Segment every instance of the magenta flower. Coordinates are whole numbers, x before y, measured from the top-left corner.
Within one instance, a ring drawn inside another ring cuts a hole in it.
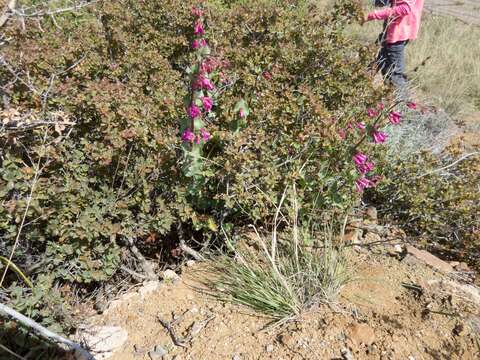
[[[204,109],[208,112],[212,109],[213,105],[213,100],[209,97],[202,97],[202,101]]]
[[[365,188],[368,188],[372,186],[373,185],[371,181],[368,179],[364,177],[360,177],[362,178],[357,179],[355,183],[356,184],[356,188],[359,193],[363,192]]]
[[[181,136],[182,141],[187,142],[193,143],[195,136],[193,132],[188,128],[187,127]]]
[[[374,169],[375,164],[372,162],[365,162],[365,163],[357,165],[357,169],[359,173],[364,174],[366,174]]]
[[[213,90],[215,87],[210,81],[209,79],[202,77],[200,80],[201,87],[208,90]]]
[[[201,138],[202,138],[204,142],[206,142],[210,139],[211,135],[210,134],[206,129],[202,128],[203,129],[200,129]]]
[[[379,131],[374,131],[372,137],[373,135],[373,139],[374,143],[378,144],[379,143],[384,143],[387,139],[387,134],[383,132]]]
[[[193,49],[197,49],[208,46],[207,45],[207,43],[205,39],[199,39],[201,40],[195,39],[192,43],[192,47]]]
[[[353,160],[354,162],[357,166],[360,165],[364,164],[367,161],[368,157],[366,155],[360,152],[353,156]]]
[[[189,116],[193,119],[201,115],[201,111],[199,107],[194,104],[191,104],[187,110]]]
[[[361,130],[365,130],[366,126],[365,123],[361,122],[357,122],[355,125],[357,129]]]
[[[402,116],[399,112],[393,111],[389,113],[389,116],[390,122],[395,125],[399,124],[401,120]]]
[[[413,102],[407,102],[407,104],[406,104],[408,108],[412,109],[416,109],[417,108],[417,104]]]
[[[370,107],[367,111],[367,115],[371,118],[373,118],[377,116],[378,114],[379,113],[375,110],[371,108]]]
[[[246,109],[240,108],[239,112],[239,116],[242,118],[246,117],[246,113],[245,110]]]
[[[201,35],[205,34],[205,29],[204,31],[203,24],[199,21],[198,20],[195,24],[194,29],[194,34],[197,35]]]
[[[202,17],[203,15],[203,11],[200,9],[196,7],[192,7],[192,11],[191,9],[192,16],[193,15],[197,17]]]

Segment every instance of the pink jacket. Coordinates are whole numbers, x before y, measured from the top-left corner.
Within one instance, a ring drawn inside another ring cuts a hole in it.
[[[419,30],[424,0],[391,0],[391,7],[386,8],[372,12],[368,14],[367,21],[376,20],[387,20],[386,39],[386,43],[393,43],[406,40],[412,40],[416,38]]]

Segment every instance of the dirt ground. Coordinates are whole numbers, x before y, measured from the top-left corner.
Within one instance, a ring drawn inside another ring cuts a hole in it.
[[[352,252],[352,264],[355,274],[355,280],[346,286],[335,304],[323,305],[306,313],[300,318],[281,326],[265,329],[270,320],[253,314],[245,308],[226,303],[222,303],[203,293],[196,290],[200,267],[185,268],[180,280],[163,284],[155,291],[143,297],[137,293],[129,293],[114,307],[107,310],[105,314],[91,318],[90,322],[94,324],[119,326],[128,331],[128,341],[109,359],[116,360],[129,360],[150,359],[148,352],[159,345],[169,353],[162,359],[232,359],[236,360],[257,359],[433,359],[480,359],[480,309],[468,297],[438,285],[445,277],[422,264],[407,258],[402,261],[383,253],[361,252]],[[176,345],[172,342],[172,337],[159,320],[172,323],[173,334],[182,342],[187,338],[192,340]]]
[[[424,3],[425,10],[436,14],[453,16],[467,23],[475,25],[480,25],[480,1],[476,0],[425,0],[425,5]]]

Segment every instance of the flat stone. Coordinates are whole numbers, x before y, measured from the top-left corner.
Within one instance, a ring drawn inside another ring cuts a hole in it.
[[[430,253],[426,251],[418,249],[410,245],[407,245],[406,248],[407,253],[410,254],[420,261],[433,268],[444,273],[450,273],[454,271],[453,267],[449,263],[442,260]]]
[[[344,348],[341,350],[342,358],[344,360],[354,360],[354,358],[351,352],[348,348]]]
[[[375,334],[373,329],[369,325],[362,323],[358,324],[354,324],[350,326],[347,330],[348,338],[357,345],[363,344],[369,346],[375,341]]]
[[[84,343],[85,343],[97,360],[101,360],[110,358],[114,352],[120,349],[128,339],[128,333],[120,327],[114,326],[93,326],[95,327],[81,329],[76,337]]]
[[[271,344],[270,344],[266,346],[266,352],[269,353],[273,352],[274,348],[275,347]]]
[[[455,270],[460,271],[468,272],[472,270],[467,266],[469,265],[464,262],[460,262],[455,268]]]
[[[160,289],[161,285],[160,281],[150,281],[145,283],[143,283],[145,284],[138,289],[138,293],[143,300],[147,295],[148,295],[153,293]]]

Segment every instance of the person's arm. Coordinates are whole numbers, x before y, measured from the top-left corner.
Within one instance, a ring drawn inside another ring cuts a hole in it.
[[[396,18],[397,17],[402,17],[407,15],[411,13],[412,9],[411,5],[416,1],[414,0],[399,0],[396,6],[379,10],[374,11],[368,14],[365,21],[378,20],[384,20],[392,17]]]

